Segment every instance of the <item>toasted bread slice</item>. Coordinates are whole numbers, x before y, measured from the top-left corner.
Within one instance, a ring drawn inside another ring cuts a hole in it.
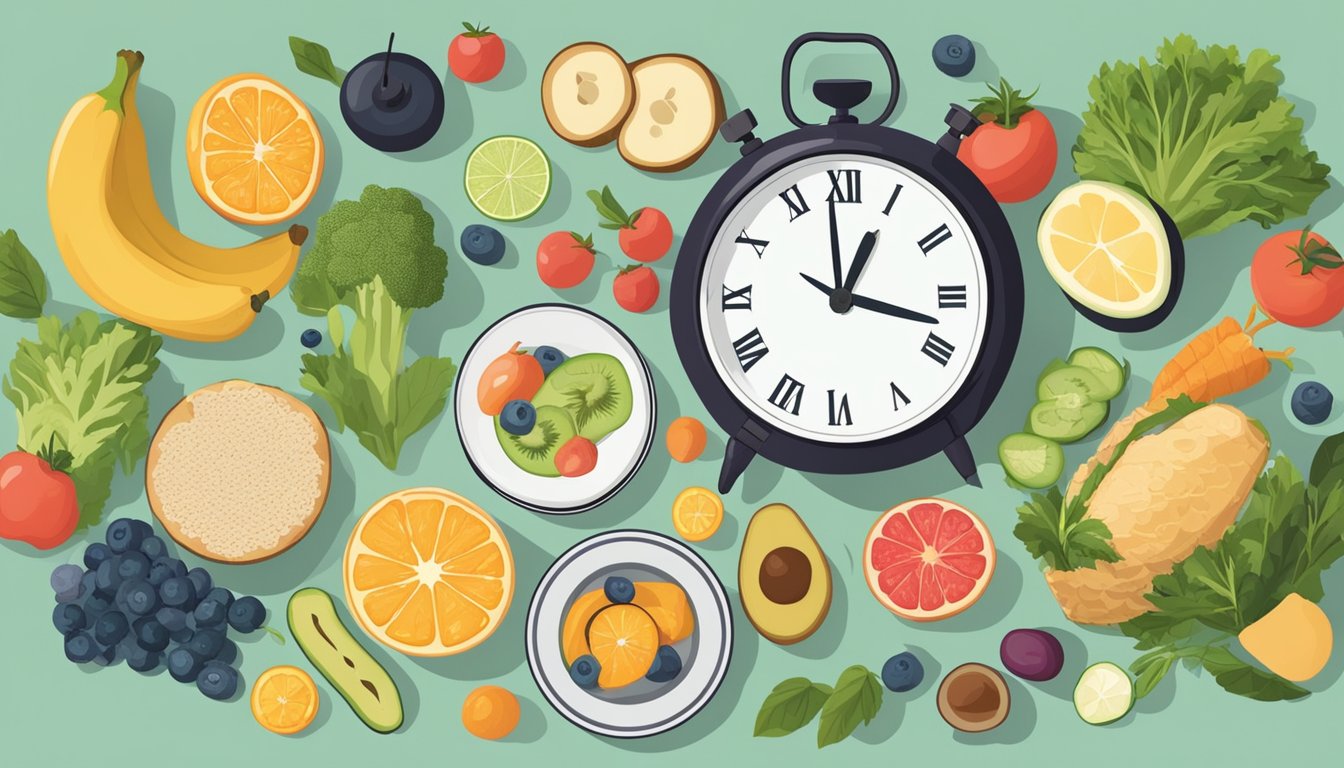
[[[549,63],[542,80],[542,105],[547,120],[554,132],[566,141],[583,146],[598,146],[612,142],[634,104],[634,86],[627,64],[615,50],[601,43],[581,42],[562,49]]]
[[[309,531],[326,501],[330,478],[330,448],[326,428],[310,407],[280,389],[232,379],[210,385],[186,396],[164,416],[150,447],[145,472],[148,501],[157,519],[177,543],[202,557],[224,563],[249,563],[269,558],[291,547]]]
[[[706,151],[724,117],[723,97],[716,78],[703,64],[691,57],[675,54],[667,54],[639,60],[629,67],[634,81],[636,99],[634,108],[619,132],[618,147],[621,155],[628,163],[646,171],[659,172],[674,172],[690,166]]]

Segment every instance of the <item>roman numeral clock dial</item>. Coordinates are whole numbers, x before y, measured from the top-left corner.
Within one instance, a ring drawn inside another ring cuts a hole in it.
[[[962,390],[980,353],[986,330],[988,291],[984,261],[975,237],[958,208],[924,177],[899,164],[872,156],[831,154],[801,160],[768,177],[738,201],[719,228],[707,257],[700,281],[700,327],[717,373],[759,422],[811,440],[839,443],[869,441],[900,434],[931,419]]]

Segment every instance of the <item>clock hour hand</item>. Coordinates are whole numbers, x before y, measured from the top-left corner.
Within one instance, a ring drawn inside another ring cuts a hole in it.
[[[800,276],[808,283],[829,296],[834,292],[834,288],[815,278],[800,272]]]
[[[877,244],[879,231],[871,231],[864,234],[843,284],[843,289],[852,293]]]
[[[829,224],[833,278],[832,289],[841,287],[841,254],[838,234],[835,199],[831,198],[828,203],[829,211]]]
[[[859,295],[852,295],[850,298],[854,307],[864,309],[898,318],[926,324],[939,324],[938,319],[928,315]]]

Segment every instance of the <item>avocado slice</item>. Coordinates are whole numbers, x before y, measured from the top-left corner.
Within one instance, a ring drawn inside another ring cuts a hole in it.
[[[743,608],[750,622],[762,636],[777,644],[786,645],[796,643],[808,637],[820,628],[829,610],[832,597],[832,583],[828,563],[819,545],[802,520],[792,508],[782,504],[770,504],[758,510],[752,518],[744,535],[739,562],[739,592]]]
[[[528,434],[519,436],[510,433],[501,426],[499,416],[494,419],[496,434],[505,455],[519,468],[531,474],[544,477],[559,477],[560,473],[555,463],[555,455],[561,447],[577,434],[569,412],[557,406],[540,405],[536,409],[536,423]]]
[[[620,427],[629,419],[633,408],[633,394],[631,382],[623,365],[615,357],[600,353],[588,353],[569,358],[554,369],[546,379],[531,402],[539,409],[544,406],[563,407],[570,415],[579,435],[595,443]]]
[[[388,673],[352,636],[341,621],[330,594],[318,588],[304,588],[295,592],[288,602],[288,622],[293,636],[308,659],[346,701],[358,717],[370,728],[379,733],[390,733],[398,729],[403,721],[403,709],[398,689]]]

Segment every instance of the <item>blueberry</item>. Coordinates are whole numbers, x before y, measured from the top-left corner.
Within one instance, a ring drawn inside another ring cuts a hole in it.
[[[676,678],[682,670],[683,664],[678,652],[670,646],[664,645],[658,648],[653,662],[645,678],[658,684],[668,682]]]
[[[483,265],[494,265],[502,259],[505,251],[505,241],[501,234],[493,227],[481,224],[472,224],[464,228],[461,235],[460,242],[463,253],[473,262]]]
[[[80,586],[78,599],[82,599],[89,595],[94,594],[96,587],[96,571],[85,571],[82,577]]]
[[[142,553],[135,551],[118,555],[115,559],[119,576],[124,581],[135,579],[143,579],[148,576],[150,565],[149,559]]]
[[[142,522],[122,517],[109,525],[106,535],[106,540],[108,547],[113,554],[120,554],[137,550],[140,544],[149,533],[144,529],[149,527]]]
[[[250,633],[256,630],[266,621],[266,609],[256,597],[246,596],[236,600],[230,607],[228,613],[228,623],[235,630],[241,633]]]
[[[77,593],[84,575],[84,570],[77,565],[70,564],[58,565],[52,572],[49,582],[54,594],[67,594],[73,591]]]
[[[150,535],[143,540],[140,544],[139,551],[152,561],[167,556],[167,545],[161,538],[155,535]]]
[[[195,594],[198,598],[203,598],[211,589],[213,583],[209,572],[202,568],[197,567],[190,570],[185,576],[192,582]]]
[[[933,59],[937,68],[945,74],[955,77],[961,77],[971,72],[975,64],[975,49],[973,43],[967,38],[961,35],[952,34],[939,38],[934,45],[932,52]]]
[[[161,662],[162,656],[161,652],[147,650],[142,647],[138,647],[133,649],[129,649],[126,654],[126,659],[128,667],[138,672],[148,673],[157,669]]]
[[[155,620],[165,628],[170,633],[182,630],[187,629],[187,613],[178,608],[164,606],[155,613]]]
[[[194,609],[196,605],[196,592],[192,581],[183,577],[175,577],[165,580],[158,588],[160,598],[165,606],[184,609]]]
[[[122,581],[118,571],[116,558],[111,558],[102,562],[96,571],[95,586],[96,593],[110,600],[116,593]]]
[[[199,690],[207,697],[214,700],[226,700],[236,693],[239,681],[237,671],[227,664],[217,661],[211,661],[204,664],[203,668],[196,679],[196,684]]]
[[[501,427],[510,434],[521,436],[530,433],[536,424],[536,411],[533,405],[525,400],[512,400],[506,404],[499,417]]]
[[[169,630],[155,618],[144,617],[136,620],[132,626],[132,632],[138,645],[145,650],[157,652],[162,651],[166,648],[169,642]]]
[[[189,627],[184,627],[170,631],[170,639],[174,642],[183,645],[188,644],[194,635],[194,630]]]
[[[225,640],[225,631],[212,629],[198,629],[186,646],[203,659],[207,660],[215,658],[221,649]]]
[[[235,599],[233,593],[228,589],[221,587],[214,587],[205,594],[203,599],[210,599],[223,605],[227,609],[231,606]]]
[[[187,647],[179,646],[167,654],[166,665],[171,676],[179,682],[186,683],[195,682],[204,664],[203,660],[194,652]]]
[[[96,570],[99,565],[105,560],[111,557],[111,552],[105,543],[95,542],[87,546],[83,555],[83,560],[85,567],[89,570]]]
[[[119,590],[118,597],[125,611],[134,617],[152,615],[161,606],[157,590],[147,581],[142,578],[125,582]]]
[[[92,661],[98,654],[100,650],[98,646],[87,632],[79,631],[65,637],[64,648],[66,658],[75,663],[86,663]]]
[[[882,681],[887,688],[894,692],[906,692],[912,690],[922,682],[924,675],[924,669],[918,658],[910,652],[902,652],[890,658],[884,663],[881,674]]]
[[[301,333],[300,340],[301,344],[306,348],[315,348],[322,342],[322,334],[318,330],[310,328],[305,330]]]
[[[53,626],[63,635],[85,629],[87,625],[86,616],[81,606],[73,603],[63,603],[55,606],[53,613]]]
[[[1291,409],[1294,415],[1305,424],[1312,425],[1320,424],[1328,419],[1332,408],[1333,396],[1330,390],[1321,382],[1309,381],[1298,385],[1292,394],[1291,403]]]
[[[596,687],[601,668],[596,659],[591,655],[583,655],[576,659],[569,669],[572,680],[581,688],[590,689]]]
[[[151,563],[146,579],[151,585],[157,588],[174,575],[172,566],[166,559],[157,559]]]
[[[124,614],[116,610],[108,610],[95,621],[93,627],[94,638],[101,646],[111,646],[119,642],[127,633],[129,629],[129,624]]]
[[[542,345],[538,347],[533,351],[533,355],[541,365],[544,375],[549,376],[552,371],[567,359],[567,356],[562,352],[554,347]]]
[[[635,587],[630,579],[618,576],[611,576],[606,579],[604,585],[604,592],[607,599],[613,603],[628,603],[633,600],[635,593]]]
[[[231,665],[237,660],[239,650],[237,644],[232,640],[225,638],[221,647],[215,657],[216,660]]]
[[[120,661],[121,657],[118,653],[118,646],[114,644],[106,646],[99,646],[98,651],[92,660],[97,665],[106,667],[114,665]]]
[[[112,607],[109,599],[95,592],[84,595],[81,605],[85,613],[87,622],[91,625]]]
[[[198,603],[193,612],[193,617],[198,628],[209,628],[223,625],[227,618],[228,609],[224,604],[213,599],[208,598]]]

